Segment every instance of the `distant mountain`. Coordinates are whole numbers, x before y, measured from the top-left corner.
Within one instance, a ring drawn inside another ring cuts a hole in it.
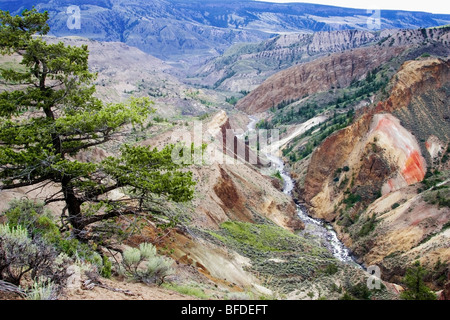
[[[242,99],[238,101],[236,107],[250,114],[255,114],[266,111],[273,107],[282,105],[284,101],[298,101],[307,96],[318,92],[330,90],[334,88],[345,88],[353,81],[365,76],[369,71],[379,67],[409,48],[416,48],[418,54],[408,59],[413,59],[424,53],[432,53],[436,55],[445,57],[450,54],[450,27],[415,30],[402,30],[386,36],[374,43],[371,39],[378,39],[374,34],[372,38],[362,33],[369,45],[365,46],[355,46],[346,50],[334,50],[335,54],[328,54],[317,59],[319,49],[312,45],[304,45],[305,50],[311,48],[311,53],[316,53],[312,57],[313,61],[301,63],[285,69],[271,76]],[[235,91],[245,90],[244,79],[250,82],[256,82],[262,78],[263,71],[259,77],[254,74],[241,72],[226,80],[226,84]],[[326,42],[319,32],[313,36],[321,38],[323,46],[329,53],[333,53],[334,44],[341,43],[351,44],[350,35],[346,36],[347,41]],[[238,63],[231,64],[221,69],[234,71],[243,68]],[[254,62],[259,62],[259,68],[266,66],[265,61],[271,61],[255,55]],[[275,59],[280,60],[283,56],[275,51]],[[249,62],[244,57],[240,57],[239,62]],[[351,31],[342,31],[337,34],[345,34]],[[297,54],[297,58],[301,59],[303,55]],[[270,51],[265,51],[264,54],[269,55]],[[333,40],[338,35],[334,34]],[[355,33],[352,38],[362,39],[355,37]]]
[[[119,41],[138,48],[163,60],[182,61],[188,55],[191,63],[205,58],[221,54],[232,44],[244,42],[258,42],[277,34],[300,32],[309,33],[313,32],[352,29],[371,30],[378,25],[371,22],[372,13],[364,10],[301,3],[279,4],[247,0],[233,0],[225,2],[216,0],[155,0],[151,1],[137,0],[43,0],[39,1],[23,0],[2,0],[0,4],[0,9],[17,14],[26,8],[30,8],[34,5],[39,11],[49,10],[52,34],[56,36],[81,36],[100,41]],[[406,28],[411,29],[450,24],[450,15],[441,15],[419,12],[393,11],[381,11],[380,27],[384,29]],[[76,25],[77,11],[67,12],[69,7],[75,5],[79,7],[80,28]]]
[[[271,75],[294,65],[314,60],[323,55],[372,45],[391,34],[397,32],[393,30],[385,30],[381,32],[371,32],[359,30],[340,30],[338,31],[324,31],[311,34],[298,33],[284,34],[258,43],[238,44],[234,45],[221,56],[210,60],[198,69],[192,72],[192,76],[187,79],[189,83],[212,87],[222,90],[236,92],[245,91],[249,92],[256,88]]]

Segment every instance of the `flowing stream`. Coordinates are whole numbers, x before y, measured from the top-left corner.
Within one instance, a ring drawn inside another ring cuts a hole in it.
[[[355,260],[347,247],[339,240],[336,232],[333,228],[332,225],[325,221],[313,218],[308,215],[306,209],[299,204],[297,204],[297,209],[298,215],[305,225],[305,229],[299,232],[299,234],[310,239],[312,239],[322,246],[327,248],[336,258],[343,262],[349,263],[361,267]],[[272,162],[272,167],[274,170],[278,170],[284,182],[283,192],[292,197],[292,192],[295,186],[293,180],[287,171],[286,171],[284,162],[278,157],[272,154],[266,154],[267,159]],[[250,115],[249,117],[251,121],[247,127],[248,133],[255,130],[258,119]]]

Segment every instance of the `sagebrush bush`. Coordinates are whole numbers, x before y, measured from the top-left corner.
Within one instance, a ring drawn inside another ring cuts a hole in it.
[[[251,300],[248,294],[244,292],[232,292],[227,295],[227,299],[230,300]]]
[[[41,277],[34,281],[32,287],[28,290],[27,299],[30,300],[56,300],[58,295],[58,288],[50,279]]]
[[[165,278],[173,273],[172,265],[173,261],[171,259],[156,255],[156,247],[148,243],[143,243],[137,248],[129,248],[123,252],[122,261],[122,265],[118,267],[121,273],[138,281],[143,282],[148,284],[153,283],[160,285],[163,283]]]
[[[9,208],[3,214],[7,219],[9,226],[14,228],[19,226],[27,230],[28,234],[31,238],[41,238],[49,245],[53,247],[58,253],[64,253],[69,257],[81,263],[87,262],[97,267],[100,272],[108,275],[108,269],[110,266],[104,264],[109,262],[104,259],[87,244],[83,243],[72,237],[71,233],[64,233],[60,231],[60,227],[55,219],[48,210],[44,209],[44,204],[26,199],[20,200],[14,200],[9,204]]]
[[[67,278],[66,268],[69,261],[67,258],[60,256],[53,246],[49,245],[46,241],[39,237],[31,238],[25,228],[21,226],[12,227],[8,224],[0,225],[0,279],[13,284],[19,286],[24,276],[28,273],[32,280],[36,281],[41,277],[51,280],[58,288],[64,285]]]

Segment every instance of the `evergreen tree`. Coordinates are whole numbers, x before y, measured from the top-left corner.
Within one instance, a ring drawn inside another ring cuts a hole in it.
[[[68,46],[61,42],[53,44],[46,42],[44,36],[49,32],[48,13],[40,13],[33,9],[23,11],[22,15],[11,16],[9,12],[0,11],[0,54],[5,55],[15,55],[21,58],[20,68],[0,70],[3,84],[0,90],[0,192],[4,190],[38,185],[48,182],[59,184],[60,190],[46,199],[46,203],[61,202],[65,203],[62,219],[78,239],[87,241],[89,232],[88,226],[124,215],[139,214],[155,209],[150,205],[155,198],[180,202],[192,199],[194,183],[190,172],[173,163],[171,155],[174,147],[169,146],[160,151],[140,146],[123,146],[117,157],[109,157],[98,163],[89,163],[78,161],[75,156],[81,151],[106,143],[123,134],[125,126],[142,124],[153,110],[148,99],[133,99],[127,103],[105,104],[95,97],[95,74],[90,73],[88,67],[88,46]],[[108,192],[119,190],[126,195],[122,200],[108,200]]]
[[[426,270],[421,266],[419,262],[416,262],[414,266],[408,269],[404,278],[403,281],[407,288],[404,292],[401,293],[401,298],[407,300],[436,300],[436,295],[426,286],[424,282],[424,278],[426,275]]]

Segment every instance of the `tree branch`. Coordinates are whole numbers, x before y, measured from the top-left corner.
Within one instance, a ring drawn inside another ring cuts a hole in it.
[[[46,200],[45,199],[44,204],[47,205],[51,203],[58,202],[65,202],[65,199],[63,198],[56,198],[58,199],[54,199]]]
[[[83,219],[81,223],[84,227],[94,223],[125,215],[134,215],[138,213],[133,209],[135,208],[126,208],[122,211],[123,210],[114,210],[102,215],[98,215]]]
[[[23,290],[16,286],[8,282],[6,282],[2,280],[0,280],[0,291],[5,292],[9,292],[17,294],[21,296],[22,297],[26,297],[27,295]]]
[[[18,188],[23,187],[35,185],[39,183],[43,182],[49,179],[48,177],[43,177],[36,180],[27,182],[4,185],[1,185],[0,187],[0,191],[5,190],[9,190]]]
[[[109,141],[109,136],[107,136],[101,141],[90,143],[77,147],[73,148],[65,149],[62,150],[62,154],[69,154],[75,152],[91,147],[99,145],[105,143]]]

